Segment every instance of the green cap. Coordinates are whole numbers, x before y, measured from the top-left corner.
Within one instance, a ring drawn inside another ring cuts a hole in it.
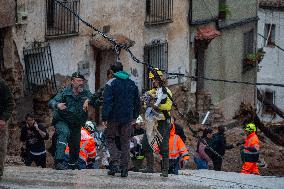
[[[75,78],[80,78],[84,80],[85,80],[85,77],[81,74],[79,73],[81,72],[74,72],[71,77],[72,79]]]

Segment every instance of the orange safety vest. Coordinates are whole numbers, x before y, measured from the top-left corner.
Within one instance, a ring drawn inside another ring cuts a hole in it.
[[[258,137],[255,132],[253,132],[249,134],[246,138],[245,142],[244,147],[254,147],[258,150],[256,151],[259,151],[259,141]],[[250,151],[246,150],[245,150],[246,153]]]
[[[170,132],[169,143],[169,159],[176,159],[181,156],[183,159],[184,160],[188,160],[189,158],[188,150],[185,145],[180,136],[176,135],[175,132],[175,126],[176,125],[172,124],[172,128]]]
[[[90,134],[85,128],[83,128],[81,129],[81,133],[80,148],[79,157],[87,162],[88,158],[95,158],[96,156],[96,144],[94,139]],[[65,152],[65,154],[69,154],[69,146],[67,146]]]

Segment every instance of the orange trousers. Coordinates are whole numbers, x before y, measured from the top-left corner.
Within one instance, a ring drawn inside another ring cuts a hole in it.
[[[241,173],[248,174],[253,174],[260,175],[260,174],[257,163],[247,162],[245,162],[242,167]]]

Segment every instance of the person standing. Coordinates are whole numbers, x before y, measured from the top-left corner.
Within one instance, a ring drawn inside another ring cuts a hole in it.
[[[14,108],[14,104],[12,94],[8,86],[5,81],[0,78],[0,180],[3,175],[5,159],[7,149],[8,133],[8,122],[12,114],[13,108]]]
[[[227,144],[225,134],[225,127],[223,126],[219,126],[218,128],[218,132],[214,134],[213,135],[213,136],[210,143],[211,144],[211,148],[217,153],[211,153],[211,157],[213,164],[213,169],[216,171],[221,171],[223,158],[225,154],[226,149],[231,149],[235,146],[231,144]]]
[[[206,152],[209,146],[208,141],[212,139],[213,130],[210,128],[205,128],[203,132],[202,137],[198,139],[196,153],[194,153],[194,162],[196,163],[197,167],[197,169],[209,169],[209,165],[208,164],[212,162],[211,158],[209,156]]]
[[[171,122],[170,111],[172,107],[172,94],[170,90],[164,85],[166,85],[166,81],[163,77],[162,71],[157,68],[153,69],[149,72],[149,78],[152,82],[153,87],[150,91],[146,92],[155,99],[155,101],[152,107],[160,113],[164,115],[164,119],[158,121],[158,126],[157,128],[159,132],[163,138],[161,143],[159,145],[160,153],[162,157],[161,170],[161,176],[166,177],[168,177],[169,163],[169,148],[170,124]]]
[[[108,175],[115,175],[115,173],[121,172],[121,177],[128,177],[128,165],[130,153],[130,148],[129,143],[132,129],[131,128],[131,122],[137,119],[139,115],[140,107],[140,101],[138,88],[133,81],[129,79],[129,74],[123,71],[123,65],[118,61],[114,66],[110,66],[113,72],[113,78],[109,80],[106,84],[104,91],[103,98],[103,102],[102,119],[103,123],[106,127],[106,139],[108,144],[110,155],[110,163],[109,168]],[[119,152],[115,142],[116,133],[120,137],[121,154],[119,158]]]
[[[47,167],[46,166],[46,153],[45,144],[44,140],[48,140],[49,139],[49,135],[46,129],[43,125],[37,123],[34,118],[34,114],[29,113],[25,115],[25,120],[24,124],[21,129],[21,133],[20,140],[25,143],[26,157],[24,158],[25,160],[24,162],[26,166],[31,166],[31,165],[33,161],[35,162],[37,166],[41,166],[43,168]]]
[[[241,173],[248,174],[254,174],[258,175],[260,174],[259,169],[257,163],[259,159],[259,152],[260,148],[258,136],[256,134],[256,126],[254,123],[250,122],[244,124],[244,130],[247,136],[245,140],[244,146],[241,149],[241,156],[244,163],[243,164],[242,168]]]
[[[56,143],[55,160],[55,164],[54,168],[58,170],[70,169],[74,169],[78,168],[78,162],[80,147],[81,132],[81,128],[85,123],[88,117],[88,113],[87,112],[89,103],[93,106],[98,106],[99,100],[95,99],[89,90],[84,89],[85,77],[78,72],[74,72],[71,77],[71,85],[67,87],[57,94],[54,98],[49,101],[49,107],[53,108],[54,112],[53,117],[53,125],[55,125],[56,131]],[[65,166],[63,162],[65,153],[65,149],[68,143],[70,149],[70,153],[68,167]]]

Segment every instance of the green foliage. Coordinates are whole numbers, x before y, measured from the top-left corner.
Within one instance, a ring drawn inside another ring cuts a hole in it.
[[[230,7],[224,3],[220,3],[222,4],[219,4],[219,12],[223,12],[227,15],[230,16],[231,14]]]

